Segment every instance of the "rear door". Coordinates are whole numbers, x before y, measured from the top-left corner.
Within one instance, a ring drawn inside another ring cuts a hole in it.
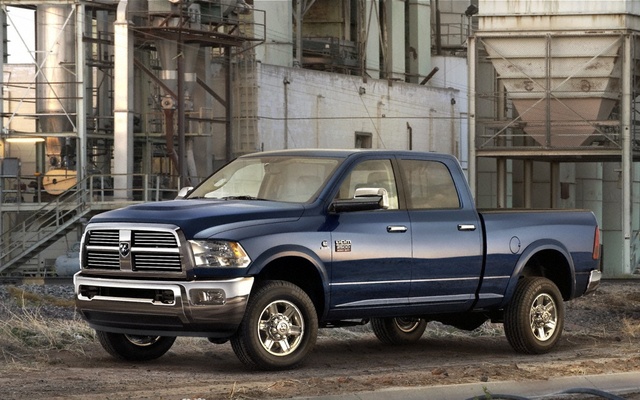
[[[465,197],[459,193],[450,170],[453,166],[450,159],[435,160],[403,159],[399,160],[400,170],[405,181],[406,202],[411,223],[413,256],[412,265],[412,279],[409,300],[411,304],[427,311],[433,306],[440,312],[451,312],[465,310],[473,303],[482,271],[482,228],[477,214],[472,204],[464,204]]]
[[[354,166],[341,183],[337,199],[353,199],[355,188],[384,188],[389,193],[389,209],[343,212],[333,216],[331,235],[332,260],[330,293],[332,313],[343,317],[360,310],[357,315],[363,316],[362,312],[378,313],[398,307],[407,305],[410,287],[411,261],[411,236],[409,219],[407,211],[399,206],[398,190],[395,173],[390,159],[368,159],[360,162]]]

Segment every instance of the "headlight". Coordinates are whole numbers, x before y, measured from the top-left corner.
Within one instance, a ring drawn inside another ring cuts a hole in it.
[[[236,242],[213,240],[189,240],[194,255],[195,267],[226,268],[245,268],[251,263],[250,259],[240,244]]]

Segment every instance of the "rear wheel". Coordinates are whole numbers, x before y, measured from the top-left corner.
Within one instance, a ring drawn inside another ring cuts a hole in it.
[[[427,321],[421,318],[401,317],[395,317],[391,318],[372,318],[371,323],[373,331],[377,338],[383,343],[395,345],[408,344],[418,341],[422,336],[426,328]]]
[[[291,368],[302,362],[314,346],[317,338],[318,324],[317,316],[313,302],[303,290],[290,282],[282,281],[268,281],[251,294],[244,318],[236,334],[231,340],[232,347],[236,355],[247,367],[268,370]]]
[[[165,354],[172,346],[175,341],[175,337],[135,335],[122,334],[100,331],[96,331],[96,335],[101,345],[108,353],[117,358],[129,361],[146,361],[156,359]]]
[[[529,354],[541,354],[550,351],[557,343],[561,336],[564,323],[564,305],[562,296],[554,283],[546,278],[538,277],[527,277],[519,281],[511,301],[505,310],[504,321],[505,334],[511,346],[518,352]]]

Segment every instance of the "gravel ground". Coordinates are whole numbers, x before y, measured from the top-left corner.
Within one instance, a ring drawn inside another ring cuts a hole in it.
[[[74,319],[76,316],[74,308],[66,305],[58,305],[52,304],[52,299],[73,301],[74,297],[74,289],[72,284],[54,284],[50,285],[30,284],[23,284],[19,285],[0,285],[0,318],[4,317],[8,312],[19,313],[26,310],[20,302],[16,300],[21,298],[25,300],[26,308],[32,310],[37,309],[40,315],[45,318]],[[24,292],[24,296],[20,295]]]
[[[542,381],[555,377],[640,371],[640,281],[606,281],[596,293],[566,303],[566,320],[564,334],[557,348],[547,354],[530,356],[515,353],[508,344],[499,324],[486,324],[479,330],[469,333],[430,322],[425,335],[417,344],[406,346],[385,346],[376,339],[368,325],[346,329],[321,329],[316,347],[306,363],[297,370],[267,373],[247,371],[234,355],[229,344],[214,345],[201,338],[180,338],[165,356],[149,363],[127,363],[115,360],[104,351],[93,337],[93,331],[73,312],[73,285],[0,285],[0,395],[1,399],[80,399],[84,400],[153,399],[181,400],[186,398],[217,399],[267,399],[338,394],[406,386],[449,385],[463,383],[478,383],[480,390],[485,382],[502,381]],[[29,333],[31,322],[42,325],[44,335]],[[637,394],[625,393],[622,398],[640,400]],[[6,333],[18,334],[19,340]]]

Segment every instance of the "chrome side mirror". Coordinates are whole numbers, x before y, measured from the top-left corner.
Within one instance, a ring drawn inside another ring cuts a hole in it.
[[[175,199],[177,199],[176,200],[185,198],[193,189],[193,187],[189,186],[187,187],[182,187],[179,191]]]

